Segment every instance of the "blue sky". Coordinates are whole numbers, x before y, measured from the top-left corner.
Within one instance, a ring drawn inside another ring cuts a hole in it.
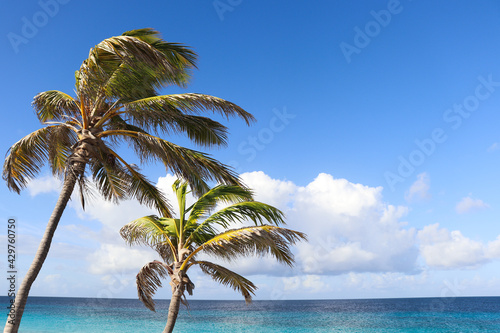
[[[160,31],[166,40],[190,45],[199,55],[199,66],[188,89],[166,89],[165,93],[193,92],[206,93],[230,100],[255,115],[258,121],[249,128],[237,118],[225,122],[231,133],[228,147],[210,151],[217,159],[234,166],[257,192],[257,198],[276,205],[287,213],[289,226],[310,234],[310,242],[296,247],[297,267],[287,271],[269,261],[246,260],[237,267],[259,285],[258,299],[500,295],[500,200],[497,192],[500,184],[500,139],[498,128],[500,121],[500,5],[494,1],[452,1],[436,3],[428,0],[308,2],[302,1],[145,1],[141,3],[110,1],[44,0],[11,2],[0,15],[2,53],[0,57],[3,119],[0,150],[5,152],[16,141],[40,126],[31,108],[31,101],[38,92],[55,89],[72,93],[75,72],[92,47],[105,38],[133,29],[151,27]],[[156,258],[144,249],[127,249],[117,234],[118,227],[149,212],[130,201],[117,206],[97,201],[83,213],[74,199],[62,218],[50,255],[33,289],[32,295],[65,296],[135,297],[134,276],[141,265]],[[4,220],[15,216],[19,227],[19,276],[27,269],[58,194],[58,185],[45,170],[20,196],[0,186],[0,209]],[[218,286],[195,273],[195,298],[239,298],[236,293]],[[143,167],[148,176],[168,191],[171,178],[158,164]],[[178,137],[171,141],[192,147],[186,138]],[[167,288],[158,296],[169,298]],[[6,258],[0,258],[1,267],[5,269]]]

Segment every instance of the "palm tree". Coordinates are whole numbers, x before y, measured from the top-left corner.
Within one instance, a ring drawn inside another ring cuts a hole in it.
[[[33,104],[37,117],[44,126],[21,139],[10,148],[4,164],[3,175],[9,188],[18,193],[36,176],[47,161],[53,175],[63,178],[63,185],[60,195],[34,259],[20,287],[15,301],[16,319],[13,324],[8,320],[4,332],[17,332],[31,286],[38,274],[48,253],[52,238],[58,223],[76,184],[79,184],[83,205],[89,179],[94,182],[98,191],[108,200],[116,201],[131,197],[169,217],[170,208],[163,195],[139,170],[136,165],[129,163],[117,153],[117,146],[124,143],[131,147],[142,163],[158,161],[164,162],[165,168],[186,179],[197,193],[207,190],[204,179],[230,184],[240,184],[236,175],[230,168],[207,155],[198,151],[187,149],[161,138],[162,135],[185,134],[199,146],[206,147],[226,145],[227,128],[218,122],[198,114],[210,110],[226,117],[235,116],[243,118],[247,124],[253,120],[253,116],[231,102],[212,96],[191,93],[168,95],[159,95],[158,90],[171,85],[186,86],[192,70],[195,66],[196,54],[188,47],[162,40],[158,32],[151,29],[141,29],[127,32],[122,35],[106,39],[91,49],[89,55],[76,73],[75,97],[59,91],[46,91],[35,96]]]
[[[170,277],[172,292],[167,322],[164,332],[172,332],[175,324],[181,302],[185,302],[185,290],[191,295],[194,286],[186,272],[193,266],[198,265],[202,272],[221,284],[231,287],[242,294],[246,301],[250,303],[256,287],[252,282],[240,275],[222,266],[198,258],[203,254],[230,261],[242,256],[271,254],[278,262],[292,266],[294,259],[289,247],[298,241],[306,238],[305,234],[278,226],[284,223],[282,212],[269,205],[254,201],[251,190],[237,185],[218,185],[205,193],[193,204],[186,208],[186,196],[188,192],[188,183],[177,180],[172,186],[178,200],[180,218],[148,216],[133,221],[121,228],[120,233],[129,245],[138,244],[146,245],[157,251],[164,262],[154,261],[145,265],[137,275],[136,279],[139,298],[149,310],[155,311],[155,304],[152,298],[158,287],[162,287],[161,278]],[[238,224],[250,219],[256,225],[235,229],[228,229],[231,224]],[[229,204],[227,207],[211,213],[218,204]],[[274,225],[265,225],[264,221],[268,221]]]

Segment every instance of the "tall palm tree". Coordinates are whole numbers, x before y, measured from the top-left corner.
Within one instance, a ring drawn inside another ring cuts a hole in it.
[[[199,266],[203,272],[219,283],[229,286],[242,294],[246,301],[250,303],[256,287],[252,282],[240,275],[222,266],[199,258],[203,254],[230,261],[242,256],[271,254],[278,262],[292,266],[294,259],[289,247],[298,241],[306,238],[305,234],[278,226],[284,223],[282,212],[269,205],[254,201],[251,190],[237,185],[218,185],[205,193],[193,204],[186,208],[186,197],[188,193],[188,183],[177,180],[172,186],[178,200],[180,218],[148,216],[133,221],[121,228],[120,233],[129,245],[138,244],[146,245],[157,251],[164,262],[154,261],[145,265],[137,275],[136,279],[139,298],[149,310],[155,311],[155,304],[152,298],[158,287],[162,287],[161,278],[170,277],[172,292],[167,322],[164,332],[172,332],[186,290],[191,296],[194,286],[186,272],[193,266]],[[235,229],[227,229],[232,225],[243,222],[250,219],[256,225]],[[229,204],[227,207],[211,213],[218,204]],[[273,225],[264,224],[266,220]]]
[[[124,143],[131,147],[142,162],[162,161],[167,169],[186,179],[198,194],[207,189],[204,180],[210,180],[230,184],[240,184],[236,175],[230,168],[207,155],[198,151],[187,149],[165,140],[161,136],[173,134],[185,134],[199,146],[206,147],[226,145],[227,128],[218,122],[198,114],[210,110],[226,117],[235,116],[243,118],[247,124],[253,120],[253,116],[231,102],[212,96],[190,93],[170,95],[159,95],[158,90],[171,85],[186,86],[192,70],[195,66],[196,54],[188,47],[162,40],[158,32],[151,29],[141,29],[127,32],[122,35],[106,39],[91,49],[89,55],[76,73],[75,97],[56,90],[43,92],[35,96],[33,104],[37,117],[44,126],[15,143],[10,149],[4,163],[3,176],[9,188],[18,193],[36,176],[47,161],[53,174],[64,179],[60,195],[32,264],[19,288],[15,302],[16,316],[14,323],[7,321],[4,332],[17,332],[24,310],[29,291],[45,260],[57,225],[76,184],[78,183],[84,205],[88,179],[93,181],[104,198],[115,201],[131,197],[169,217],[170,208],[163,194],[141,173],[137,167],[118,154],[116,147]]]

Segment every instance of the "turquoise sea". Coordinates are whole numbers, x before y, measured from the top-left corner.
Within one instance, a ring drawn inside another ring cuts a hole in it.
[[[463,297],[457,298],[370,299],[366,300],[311,300],[289,301],[256,301],[248,306],[242,301],[211,301],[191,300],[189,310],[182,308],[174,332],[363,332],[500,332],[500,297]],[[22,322],[20,332],[25,333],[59,332],[92,333],[105,332],[114,333],[161,332],[166,321],[168,301],[157,301],[157,313],[147,310],[138,300],[126,299],[58,298],[46,297],[30,297]],[[8,304],[8,297],[1,297],[2,304]]]

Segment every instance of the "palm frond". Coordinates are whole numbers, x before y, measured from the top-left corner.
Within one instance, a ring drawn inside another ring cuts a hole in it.
[[[70,96],[62,92],[56,90],[52,90],[37,94],[34,99],[32,104],[38,118],[41,122],[45,122],[49,120],[65,120],[64,116],[78,117],[80,113],[77,102]]]
[[[128,189],[128,197],[136,199],[139,203],[155,209],[164,216],[168,217],[172,216],[171,212],[171,208],[164,194],[141,173],[135,168],[127,164],[128,169],[129,167],[128,180],[129,184]]]
[[[96,181],[98,189],[103,195],[105,199],[116,201],[127,198],[137,199],[139,203],[155,209],[165,216],[171,216],[171,208],[164,194],[141,173],[139,172],[138,168],[129,164],[121,157],[103,142],[99,139],[100,148],[92,162],[93,178]]]
[[[230,203],[252,201],[253,199],[253,194],[251,190],[245,187],[230,185],[218,185],[202,195],[187,211],[190,211],[189,220],[192,224],[196,222],[207,214],[216,207],[217,204],[222,203]]]
[[[58,176],[62,176],[67,166],[67,162],[68,158],[72,153],[72,147],[77,143],[78,139],[77,134],[67,126],[55,126],[50,128],[50,138],[48,148],[48,157],[49,165],[51,169],[53,175]]]
[[[255,295],[255,291],[257,288],[251,281],[240,275],[224,267],[210,262],[204,261],[197,261],[196,264],[198,264],[203,272],[208,275],[217,282],[223,285],[228,286],[241,293],[245,299],[246,303],[251,303],[252,299],[252,295]]]
[[[237,203],[224,208],[210,215],[202,222],[198,226],[191,234],[190,238],[186,242],[188,245],[191,241],[195,241],[195,237],[198,237],[198,233],[206,233],[205,229],[209,228],[213,231],[213,225],[218,225],[224,228],[228,228],[233,223],[240,223],[247,220],[251,220],[257,225],[262,225],[266,221],[276,225],[284,224],[284,216],[281,211],[274,207],[260,202],[251,201]]]
[[[183,56],[191,57],[194,53],[185,47],[178,45],[171,46],[145,30],[141,32],[128,32],[123,35],[109,38],[96,45],[90,52],[89,57],[82,64],[77,74],[77,91],[83,96],[97,96],[102,93],[107,98],[120,98],[123,102],[156,95],[156,89],[173,84],[183,86],[187,83],[189,76],[190,61]],[[185,49],[184,55],[178,52]]]
[[[292,266],[294,262],[294,257],[289,247],[298,241],[306,239],[306,235],[300,232],[275,226],[261,226],[249,227],[232,230],[227,231],[218,235],[204,244],[200,246],[197,250],[193,251],[192,255],[200,251],[230,261],[238,257],[251,255],[255,254],[260,255],[270,254],[279,262],[287,265]]]
[[[162,263],[158,261],[153,261],[143,266],[137,275],[136,280],[138,295],[139,298],[148,309],[155,312],[155,303],[153,297],[158,288],[162,287],[161,279],[168,277],[168,270],[166,266]]]
[[[26,187],[28,181],[37,175],[49,157],[49,147],[53,144],[57,144],[53,140],[53,132],[60,129],[63,125],[57,125],[53,126],[48,126],[35,131],[29,134],[11,146],[6,157],[3,168],[3,179],[7,182],[7,186],[12,190],[19,193],[21,189]],[[58,158],[67,153],[67,151],[60,152],[61,155],[55,154],[53,149],[50,148],[52,158],[55,170],[59,170],[60,163]]]
[[[170,253],[166,248],[160,247],[166,257],[172,256],[175,260],[175,253],[176,249],[169,237],[171,235],[175,235],[175,220],[171,218],[159,218],[153,215],[149,215],[135,220],[127,224],[120,229],[120,236],[130,245],[136,244],[145,245],[155,249],[160,245],[168,245],[170,249]]]
[[[125,107],[125,113],[131,117],[134,125],[153,133],[164,133],[168,135],[175,134],[185,134],[198,145],[205,146],[223,146],[227,144],[227,127],[209,118],[195,115],[185,114],[183,109],[178,108],[175,102],[172,102],[171,96],[156,96],[138,100],[128,103]]]
[[[104,163],[100,161],[94,161],[90,166],[92,173],[92,177],[96,185],[98,190],[106,200],[116,202],[127,197],[128,184],[126,180],[125,171],[117,164],[120,162],[113,162],[116,164],[108,163]]]
[[[242,202],[231,205],[220,210],[214,213],[203,222],[210,223],[208,224],[216,223],[226,228],[230,223],[240,223],[247,220],[251,220],[256,225],[263,225],[266,221],[278,226],[281,224],[285,224],[284,215],[279,209],[267,204],[255,201],[249,202]]]
[[[197,54],[185,45],[178,43],[169,43],[163,40],[159,32],[150,28],[145,28],[125,32],[121,35],[130,36],[141,39],[143,41],[151,45],[156,49],[160,51],[169,59],[170,63],[174,64],[177,68],[190,67],[196,68]]]
[[[132,131],[111,131],[107,132],[103,132],[101,136],[121,135],[132,144],[135,151],[142,163],[159,159],[163,162],[167,170],[171,170],[176,175],[186,180],[196,195],[200,195],[209,190],[205,181],[212,181],[220,183],[243,186],[236,173],[228,166],[212,158],[208,155],[201,152],[185,148],[174,144],[170,142],[154,136]]]
[[[186,93],[184,94],[178,94],[158,96],[152,99],[146,99],[137,101],[127,104],[127,110],[133,112],[138,109],[152,108],[158,111],[162,111],[166,113],[179,112],[179,111],[185,114],[199,114],[208,111],[212,111],[221,115],[227,118],[232,117],[239,117],[245,120],[248,125],[256,119],[250,114],[237,105],[233,103],[223,99],[209,95],[190,93]]]

